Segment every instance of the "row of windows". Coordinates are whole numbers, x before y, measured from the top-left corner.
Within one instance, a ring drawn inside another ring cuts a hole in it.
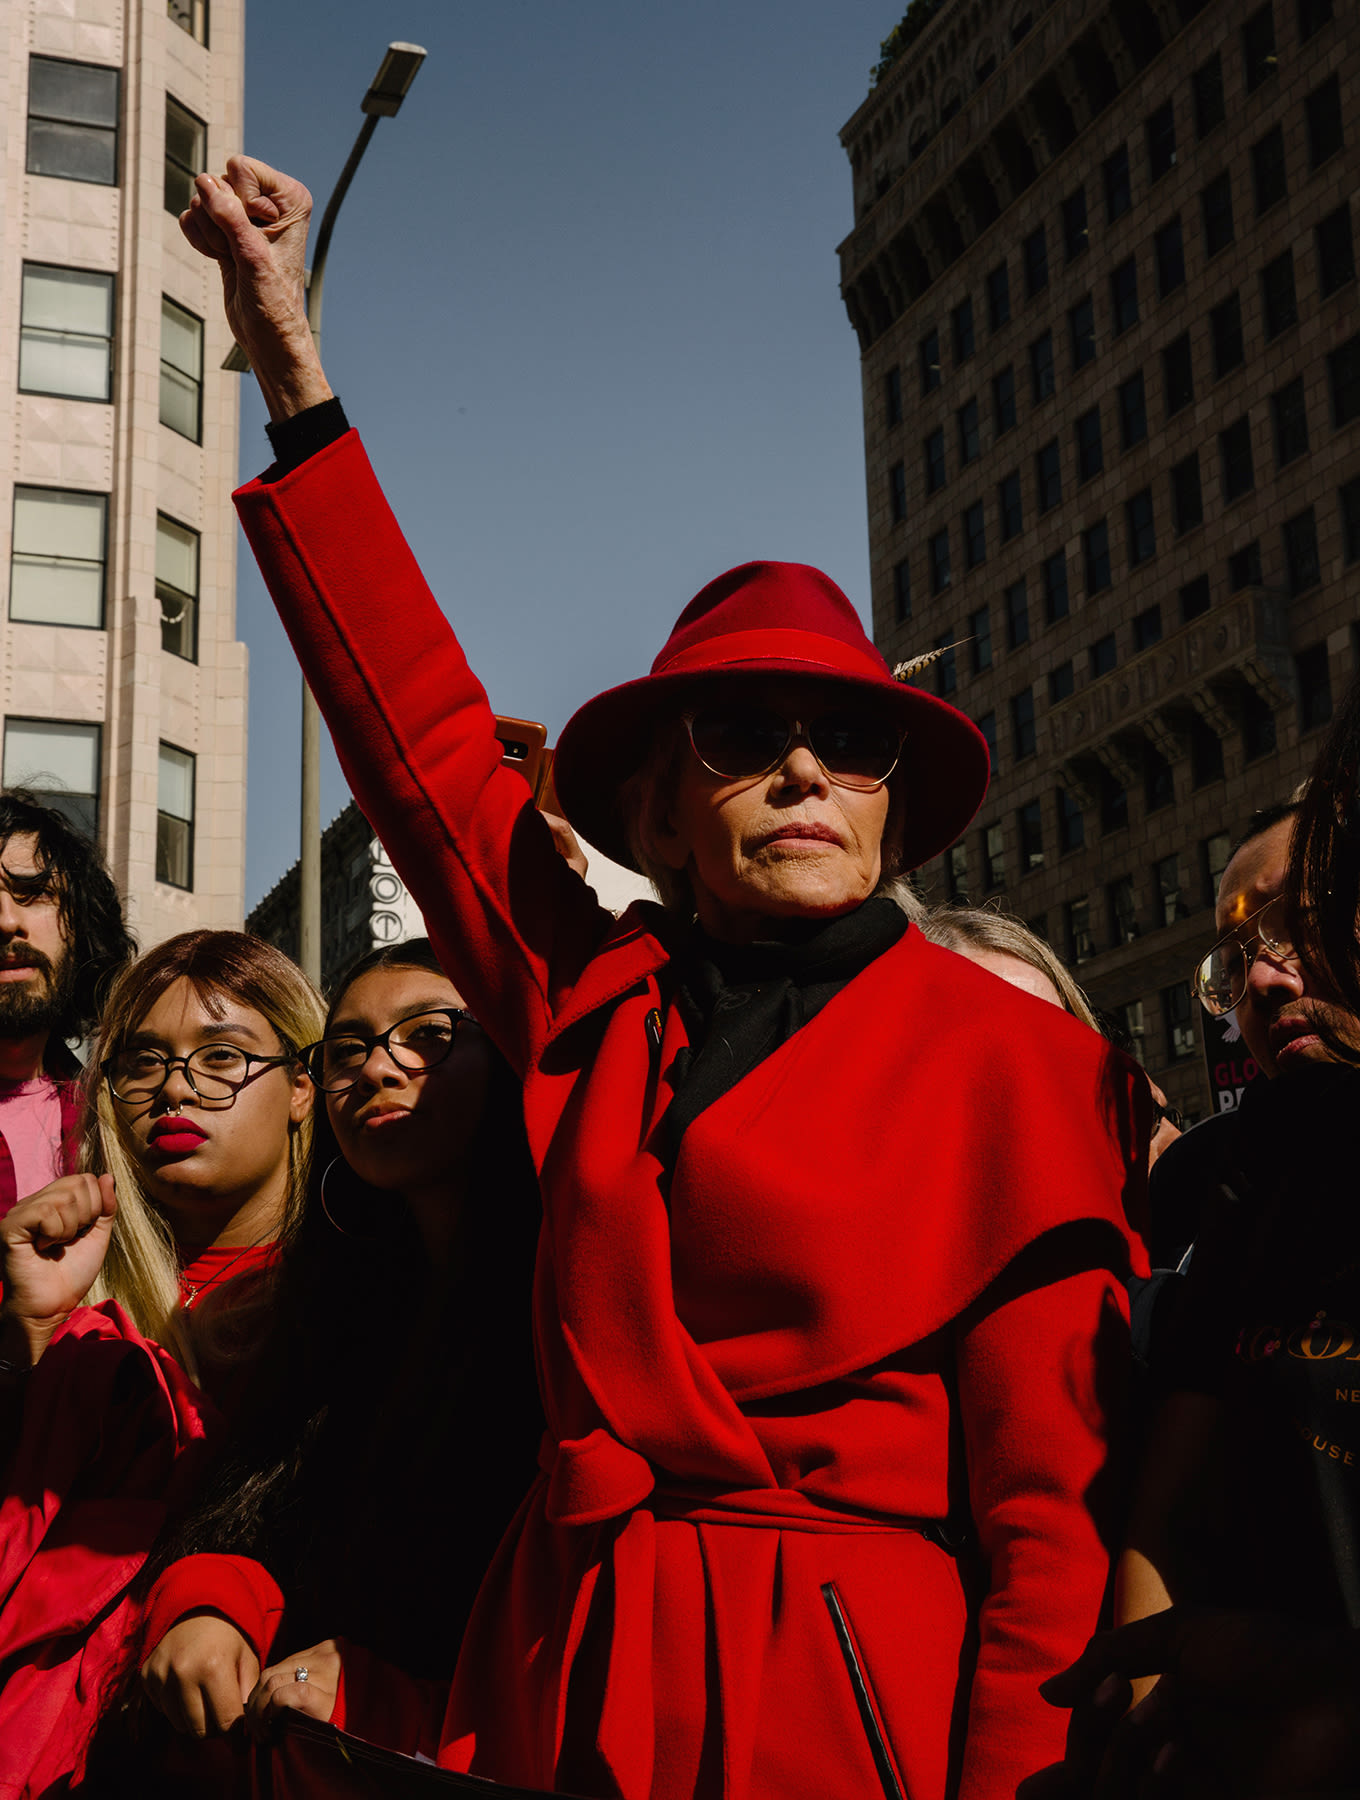
[[[28,262],[23,269],[18,387],[23,392],[108,402],[113,396],[114,275]],[[204,321],[165,295],[162,300],[159,421],[197,444],[202,442]]]
[[[6,788],[18,786],[37,790],[86,837],[97,837],[102,754],[102,729],[99,725],[9,717],[4,726],[3,783]],[[193,888],[196,758],[191,754],[163,741],[158,746],[158,800],[155,869],[156,880],[187,891]]]
[[[118,149],[121,75],[119,69],[33,55],[30,59],[26,170],[31,174],[113,186],[118,184]],[[177,215],[189,205],[195,175],[207,166],[207,126],[171,95],[165,98],[164,205]]]

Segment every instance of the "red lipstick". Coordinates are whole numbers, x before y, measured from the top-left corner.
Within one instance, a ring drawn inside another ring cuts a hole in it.
[[[165,1116],[153,1125],[148,1137],[148,1147],[163,1159],[173,1159],[190,1155],[208,1139],[209,1133],[191,1120],[177,1116]]]

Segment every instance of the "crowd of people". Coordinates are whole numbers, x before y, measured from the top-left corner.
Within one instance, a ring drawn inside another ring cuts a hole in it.
[[[966,828],[987,787],[986,745],[961,713],[890,674],[840,589],[805,565],[749,563],[711,582],[684,610],[648,674],[587,702],[558,739],[556,792],[580,836],[650,878],[659,900],[608,913],[500,750],[487,700],[415,564],[317,359],[301,299],[309,196],[291,179],[244,157],[197,182],[184,233],[222,269],[229,320],[269,403],[275,463],[237,496],[243,523],[360,803],[420,906],[431,936],[366,955],[324,1001],[283,953],[241,932],[189,931],[137,956],[96,854],[39,795],[0,798],[0,1794],[29,1797],[257,1793],[258,1758],[306,1718],[436,1770],[597,1800],[953,1800],[1360,1793],[1360,1432],[1360,1233],[1348,1205],[1360,1030],[1360,684],[1300,795],[1253,818],[1229,859],[1195,986],[1210,1012],[1232,1010],[1264,1074],[1237,1110],[1185,1134],[1046,943],[997,911],[924,907],[907,878]]]

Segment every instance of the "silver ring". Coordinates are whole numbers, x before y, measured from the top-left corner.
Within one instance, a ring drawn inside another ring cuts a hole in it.
[[[304,1665],[299,1664],[295,1667],[293,1679],[295,1683],[306,1684],[309,1680],[309,1673],[308,1668]]]

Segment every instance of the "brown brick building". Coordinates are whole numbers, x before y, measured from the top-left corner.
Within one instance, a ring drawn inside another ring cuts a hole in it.
[[[1284,797],[1309,766],[1337,695],[1360,662],[1360,343],[1352,198],[1360,171],[1360,46],[1351,0],[1116,0],[945,0],[841,133],[853,166],[856,227],[840,248],[843,296],[861,344],[875,636],[890,661],[967,639],[923,677],[977,719],[994,744],[992,789],[974,827],[926,872],[934,893],[996,899],[1040,929],[1075,966],[1097,1004],[1123,1015],[1174,1102],[1199,1116],[1210,1106],[1188,976],[1212,937],[1211,897],[1229,844],[1254,808]]]

